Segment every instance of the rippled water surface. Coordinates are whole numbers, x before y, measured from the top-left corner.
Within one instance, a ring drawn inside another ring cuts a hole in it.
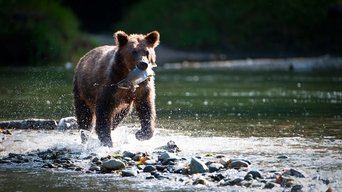
[[[43,150],[55,147],[60,148],[67,147],[86,156],[94,152],[100,155],[111,154],[118,150],[143,151],[152,151],[173,139],[182,150],[180,155],[186,157],[204,154],[223,154],[231,158],[243,158],[252,161],[251,169],[267,170],[291,167],[303,170],[311,178],[304,182],[310,183],[313,176],[318,175],[331,179],[330,186],[337,190],[342,190],[342,123],[342,71],[300,72],[270,71],[255,71],[251,72],[220,69],[221,70],[205,69],[168,70],[159,69],[156,76],[158,128],[155,136],[151,141],[139,142],[133,136],[138,126],[134,112],[118,129],[112,132],[115,147],[111,149],[99,147],[95,134],[89,145],[80,145],[79,131],[12,130],[12,135],[0,135],[0,155],[5,156],[9,153],[24,153],[39,149]],[[43,68],[27,69],[0,69],[0,119],[50,118],[55,119],[73,115],[71,84],[72,80],[72,72],[59,68]],[[143,178],[126,179],[108,175],[90,175],[72,172],[53,172],[29,165],[11,166],[0,164],[0,184],[5,191],[81,191],[91,191],[182,190],[223,190],[217,187],[205,188],[197,186],[181,186],[177,183],[158,181],[147,181]],[[312,191],[323,191],[327,186],[315,185]],[[277,159],[280,154],[290,157],[286,160]],[[235,190],[234,186],[226,190]]]

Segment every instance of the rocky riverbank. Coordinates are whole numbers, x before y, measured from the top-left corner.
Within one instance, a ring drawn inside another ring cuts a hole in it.
[[[308,191],[319,188],[324,191],[333,191],[329,186],[330,180],[327,178],[322,178],[318,175],[313,176],[309,175],[302,171],[294,168],[278,167],[280,168],[267,167],[257,170],[252,168],[255,162],[245,159],[239,159],[231,158],[226,155],[218,154],[204,154],[192,156],[183,156],[179,154],[181,150],[174,141],[169,141],[167,144],[156,149],[152,153],[142,152],[118,151],[106,156],[100,156],[95,153],[91,153],[85,156],[82,153],[73,151],[67,148],[51,148],[43,151],[37,150],[21,154],[11,153],[0,159],[0,166],[26,166],[44,169],[54,171],[69,171],[78,172],[84,174],[109,174],[115,177],[129,177],[138,181],[147,182],[161,181],[178,183],[178,188],[193,186],[201,186],[201,189],[206,188],[210,189],[214,187],[220,190],[229,190],[233,189],[242,190],[297,191]],[[280,161],[286,161],[287,156],[283,155],[276,157]]]

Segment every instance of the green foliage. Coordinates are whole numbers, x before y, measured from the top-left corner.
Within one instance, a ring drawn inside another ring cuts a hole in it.
[[[342,37],[336,31],[341,31],[341,27],[334,31],[335,23],[329,23],[330,20],[328,16],[329,8],[338,2],[335,0],[300,0],[290,1],[268,0],[188,0],[184,1],[176,0],[144,0],[134,6],[127,15],[127,17],[115,27],[131,32],[140,32],[144,33],[153,30],[159,30],[161,33],[162,42],[176,48],[187,50],[197,49],[198,50],[225,52],[297,52],[306,54],[312,51],[331,51],[341,50]]]
[[[80,47],[75,43],[80,41],[83,37],[78,30],[78,23],[71,11],[63,7],[56,0],[25,0],[23,1],[0,1],[0,26],[0,42],[5,49],[0,53],[2,60],[1,65],[17,65],[48,64],[69,61],[72,56]]]

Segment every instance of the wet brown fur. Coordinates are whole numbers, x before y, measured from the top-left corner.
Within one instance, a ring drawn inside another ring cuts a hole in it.
[[[136,134],[137,139],[141,140],[150,139],[153,135],[156,114],[155,109],[155,92],[154,79],[150,78],[139,85],[135,92],[129,90],[117,88],[116,84],[121,80],[124,79],[127,75],[143,57],[147,57],[150,64],[154,64],[156,58],[154,49],[159,43],[159,33],[155,31],[145,35],[127,35],[125,32],[119,31],[114,34],[115,42],[116,46],[101,46],[90,51],[84,56],[80,60],[75,70],[73,87],[75,110],[77,119],[80,129],[90,130],[94,127],[103,146],[112,146],[112,142],[110,134],[112,129],[116,128],[121,121],[126,117],[134,106],[141,122],[141,129]]]

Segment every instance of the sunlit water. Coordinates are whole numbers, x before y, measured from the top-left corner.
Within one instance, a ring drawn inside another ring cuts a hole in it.
[[[100,147],[96,135],[92,134],[89,142],[85,145],[81,144],[79,131],[24,131],[20,130],[14,131],[12,135],[3,138],[1,155],[5,155],[9,153],[27,153],[38,149],[43,150],[54,148],[65,148],[70,149],[74,152],[80,152],[82,157],[86,157],[92,153],[96,153],[100,156],[112,155],[120,151],[128,150],[134,152],[152,152],[165,145],[167,141],[171,140],[175,141],[181,150],[180,156],[188,158],[192,156],[208,154],[222,154],[229,158],[242,158],[250,160],[252,164],[251,170],[261,170],[265,171],[276,170],[280,170],[284,168],[292,168],[301,169],[306,175],[308,179],[303,182],[312,183],[312,177],[319,175],[324,178],[329,178],[332,183],[328,185],[340,190],[342,186],[340,179],[342,175],[342,164],[341,151],[342,141],[334,139],[306,139],[298,137],[275,138],[273,137],[251,137],[247,138],[233,137],[199,137],[185,136],[184,134],[162,129],[158,129],[154,138],[148,141],[141,142],[136,140],[134,134],[137,128],[122,126],[111,133],[114,140],[114,147],[110,149],[104,147]],[[31,191],[42,190],[56,191],[64,189],[71,191],[83,190],[87,191],[100,190],[151,190],[155,189],[162,190],[175,190],[179,189],[196,190],[208,190],[197,186],[179,185],[179,183],[175,186],[176,182],[170,181],[145,180],[145,178],[124,179],[113,175],[96,175],[63,171],[57,172],[47,170],[43,171],[38,167],[34,167],[32,163],[25,166],[25,164],[14,166],[0,165],[0,183],[6,191],[10,190],[31,189]],[[322,190],[328,187],[323,184],[319,185],[315,183],[312,189],[317,190]],[[235,188],[226,188],[211,186],[210,190],[230,190]],[[290,157],[285,160],[281,160],[276,157],[283,155]]]
[[[342,73],[338,71],[330,72],[305,72],[301,73],[280,71],[268,72],[255,72],[205,69],[188,69],[186,70],[160,70],[156,72],[157,104],[157,133],[151,140],[142,142],[135,140],[134,132],[139,128],[134,113],[119,128],[112,132],[115,147],[111,149],[100,147],[96,135],[93,134],[88,144],[81,145],[79,131],[13,130],[11,135],[0,135],[0,155],[5,156],[9,153],[27,153],[38,149],[43,150],[51,148],[68,148],[86,157],[93,152],[101,156],[127,150],[134,152],[151,152],[171,140],[175,141],[181,150],[180,156],[188,158],[195,155],[214,154],[223,154],[228,158],[243,158],[252,161],[252,170],[280,170],[288,167],[300,169],[309,177],[303,181],[315,191],[326,191],[327,185],[311,184],[314,176],[319,175],[330,180],[330,185],[337,191],[342,190],[342,98]],[[61,69],[39,69],[17,70],[2,69],[0,79],[1,84],[0,91],[0,119],[49,118],[58,119],[62,117],[73,115],[71,86],[72,72]],[[130,179],[109,175],[98,175],[61,171],[48,171],[31,164],[12,166],[0,164],[0,190],[7,191],[124,191],[197,190],[212,190],[216,191],[229,190],[249,190],[241,188],[232,188],[185,186],[170,181],[148,180],[139,177]],[[290,157],[285,160],[278,159],[279,154]]]

